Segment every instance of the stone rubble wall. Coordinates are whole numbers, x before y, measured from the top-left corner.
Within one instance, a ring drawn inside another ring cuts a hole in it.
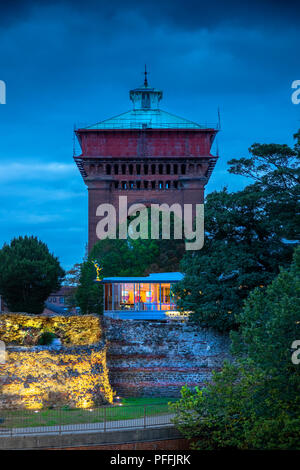
[[[18,409],[23,408],[38,409],[46,407],[67,406],[79,408],[86,408],[113,402],[113,391],[109,383],[106,361],[106,349],[104,343],[98,343],[97,345],[53,348],[44,346],[28,347],[7,347],[7,359],[5,364],[0,365],[0,409]]]
[[[180,390],[183,385],[188,385],[189,387],[202,386],[211,379],[213,370],[220,370],[225,359],[230,359],[229,348],[230,343],[228,335],[222,334],[210,329],[204,329],[192,324],[175,321],[169,322],[126,320],[115,320],[105,317],[103,321],[107,347],[107,363],[109,371],[110,382],[117,395],[124,397],[134,396],[157,397],[180,397]]]
[[[0,364],[0,409],[13,409],[22,408],[39,409],[46,407],[66,406],[82,408],[87,408],[113,402],[113,391],[109,383],[106,361],[106,349],[99,317],[91,315],[57,315],[49,316],[20,313],[9,313],[0,316],[0,340],[4,341],[6,348],[6,355],[5,362]],[[36,345],[44,332],[52,332],[56,337],[53,344],[46,346]]]

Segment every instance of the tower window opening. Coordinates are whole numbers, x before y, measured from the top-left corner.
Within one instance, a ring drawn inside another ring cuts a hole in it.
[[[174,181],[174,188],[177,189],[178,189],[178,181]]]
[[[127,188],[127,183],[123,181],[122,184],[122,189],[126,190]]]
[[[148,164],[145,164],[144,167],[144,174],[147,175],[148,175]]]
[[[129,166],[129,174],[132,175],[133,175],[133,166],[131,163]]]
[[[163,189],[163,182],[161,181],[159,181],[159,188],[160,190]]]
[[[119,182],[117,181],[114,182],[115,189],[118,189],[119,185]]]
[[[159,164],[159,174],[162,175],[163,173],[163,165],[161,164]]]
[[[144,188],[147,189],[148,189],[148,181],[144,181]]]
[[[136,171],[137,175],[140,175],[141,173],[141,166],[142,165],[138,164],[136,166]]]
[[[170,189],[170,181],[166,181],[165,185],[165,189]]]
[[[170,164],[167,164],[166,167],[166,173],[169,175],[171,171],[171,169]]]
[[[174,174],[176,174],[177,176],[178,172],[178,165],[176,164],[174,164]]]
[[[154,189],[155,189],[155,181],[151,181],[151,188]]]
[[[126,173],[126,165],[124,164],[122,164],[122,174],[125,175]]]
[[[184,176],[186,173],[186,166],[187,165],[183,164],[181,166],[181,172]]]
[[[109,165],[106,165],[106,174],[109,175],[111,174],[111,165],[107,164]]]
[[[129,182],[129,189],[134,189],[134,184],[131,180],[131,182]]]
[[[141,183],[142,182],[138,181],[136,183],[136,187],[139,191],[141,188]]]
[[[118,175],[118,171],[119,169],[118,164],[115,164],[114,167],[114,172],[117,176]]]
[[[151,172],[153,176],[156,172],[156,168],[155,164],[152,164],[151,167]]]

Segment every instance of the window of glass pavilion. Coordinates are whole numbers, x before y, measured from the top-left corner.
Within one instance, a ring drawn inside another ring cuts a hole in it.
[[[160,318],[164,317],[166,313],[175,309],[176,307],[172,290],[172,286],[183,278],[182,273],[159,273],[151,274],[146,277],[127,277],[123,278],[119,277],[104,278],[101,282],[104,286],[104,314],[120,318],[138,318],[139,314],[143,317],[155,318],[156,317]],[[114,311],[118,315],[113,315]]]

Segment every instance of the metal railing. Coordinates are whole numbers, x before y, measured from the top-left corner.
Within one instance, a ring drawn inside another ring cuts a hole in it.
[[[100,122],[90,126],[85,123],[79,124],[75,126],[75,131],[80,130],[102,130],[119,129],[184,129],[188,129],[192,130],[199,129],[203,130],[208,129],[214,129],[219,130],[219,123],[215,122],[207,122],[200,124],[192,122],[179,122],[181,121],[171,123],[155,121],[156,122],[147,122],[128,120],[123,119],[121,120],[115,120],[112,122],[107,123],[103,122]]]
[[[0,410],[0,437],[6,437],[47,434],[66,434],[92,432],[102,432],[138,428],[158,427],[172,425],[171,420],[174,415],[170,410],[167,403],[156,404],[142,405],[119,404],[86,409],[78,408],[59,408],[35,410],[28,409],[16,410]]]

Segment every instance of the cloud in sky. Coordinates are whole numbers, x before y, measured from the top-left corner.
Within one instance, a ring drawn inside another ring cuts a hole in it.
[[[60,163],[54,162],[46,163],[40,162],[36,163],[20,162],[2,162],[0,164],[0,183],[7,182],[16,182],[20,180],[24,181],[25,180],[31,181],[43,178],[43,180],[56,180],[61,178],[72,177],[77,173],[76,168],[72,163]]]
[[[227,174],[225,165],[228,159],[247,155],[247,149],[254,142],[293,143],[292,135],[299,126],[300,108],[291,103],[291,82],[300,78],[297,51],[300,39],[298,23],[300,10],[298,2],[240,1],[217,2],[185,1],[140,2],[136,0],[105,2],[88,0],[84,3],[74,0],[37,2],[22,0],[1,5],[0,28],[0,78],[7,84],[7,104],[0,107],[0,163],[1,231],[0,244],[18,234],[33,233],[41,237],[60,258],[66,267],[82,257],[87,234],[87,192],[72,157],[74,123],[90,124],[131,109],[127,91],[142,82],[144,62],[148,63],[150,84],[164,90],[163,109],[199,122],[216,121],[218,105],[221,109],[222,131],[218,138],[221,157],[207,187],[207,192],[227,186],[234,191],[244,186],[246,180]]]

